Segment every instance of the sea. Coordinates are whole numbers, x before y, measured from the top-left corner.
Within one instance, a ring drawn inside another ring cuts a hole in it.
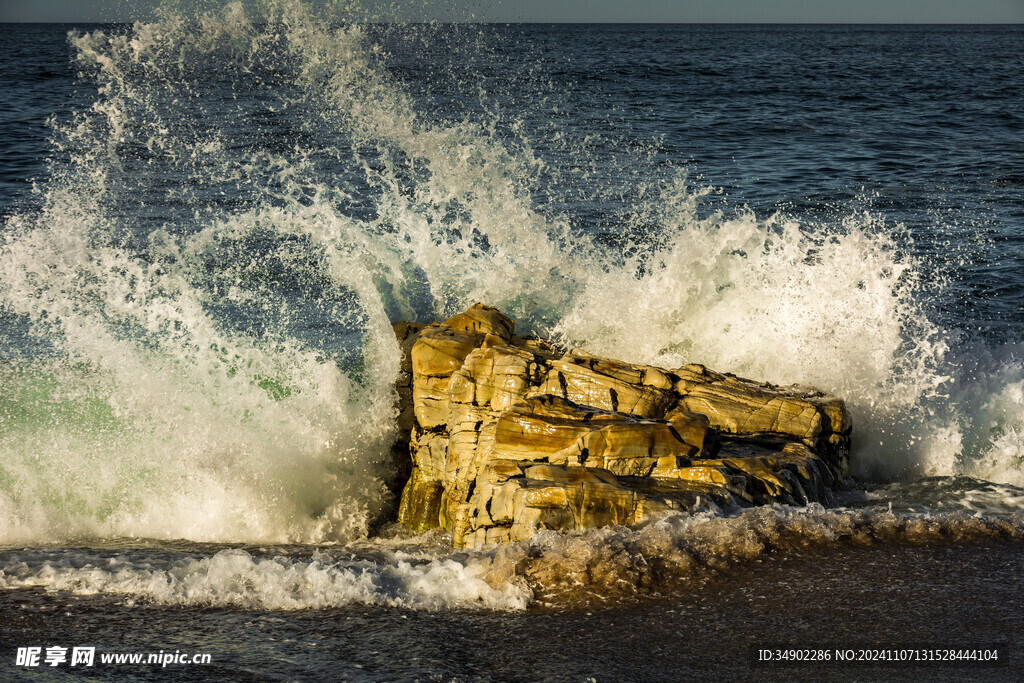
[[[129,24],[0,24],[0,678],[7,680],[152,680],[564,681],[791,680],[1022,680],[1024,657],[1024,25],[556,25],[372,21],[331,4],[268,0],[215,4],[199,14],[168,6],[152,21]],[[782,385],[811,385],[845,398],[854,422],[851,478],[827,505],[671,513],[640,526],[541,533],[533,540],[485,550],[453,551],[443,530],[416,536],[394,524],[393,445],[400,355],[391,322],[441,320],[477,302],[494,305],[516,320],[517,330],[618,359],[673,368],[690,362]]]

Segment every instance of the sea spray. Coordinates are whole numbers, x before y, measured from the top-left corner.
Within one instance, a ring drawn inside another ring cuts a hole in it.
[[[218,16],[205,15],[196,26],[175,15],[118,37],[97,32],[72,38],[80,60],[99,82],[97,105],[55,132],[56,158],[66,153],[69,163],[55,161],[40,214],[14,216],[6,226],[2,291],[5,311],[27,318],[46,352],[10,371],[14,397],[45,394],[42,399],[13,405],[5,434],[5,540],[93,535],[134,535],[215,540],[264,539],[303,541],[359,537],[387,502],[379,465],[394,434],[393,383],[399,359],[366,253],[346,233],[346,220],[319,202],[295,200],[281,184],[287,168],[263,175],[264,148],[248,148],[233,157],[223,137],[254,109],[211,109],[202,84],[219,79],[227,100],[235,87],[250,94],[250,64],[236,50],[245,38],[270,40],[272,34],[255,35],[236,5]],[[263,110],[289,102],[287,91]]]

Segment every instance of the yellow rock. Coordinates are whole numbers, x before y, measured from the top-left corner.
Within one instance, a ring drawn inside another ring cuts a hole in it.
[[[398,517],[399,522],[419,534],[438,526],[443,488],[439,481],[425,481],[420,471],[414,468],[412,475],[407,483],[402,496]]]
[[[511,340],[511,344],[516,347],[528,351],[541,358],[542,361],[548,361],[555,360],[561,357],[565,353],[562,349],[548,341],[534,336],[513,336]]]
[[[580,487],[583,495],[576,522],[578,528],[589,528],[616,524],[623,525],[634,524],[638,497],[638,492],[620,485],[584,483]]]
[[[510,464],[506,461],[493,461],[505,463],[498,468],[490,464],[484,467],[477,481],[472,498],[454,525],[453,541],[456,547],[477,547],[498,542],[528,540],[540,529],[566,530],[587,528],[612,524],[633,524],[648,519],[651,515],[679,507],[668,496],[648,496],[631,488],[606,471],[590,468],[547,465]],[[517,472],[520,476],[506,477]]]
[[[527,479],[566,484],[580,484],[585,483],[618,485],[618,479],[609,472],[594,468],[574,467],[551,465],[529,465],[522,463],[524,474]]]
[[[598,363],[592,363],[588,360],[570,355],[559,361],[552,361],[550,370],[536,393],[556,395],[581,405],[590,406],[608,411],[627,413],[648,418],[662,418],[675,399],[672,393],[654,387],[631,383],[614,376],[603,374],[590,366],[599,367]]]
[[[566,353],[542,339],[514,336],[514,323],[495,309],[478,304],[438,325],[395,324],[395,332],[404,354],[397,392],[412,455],[413,474],[403,492],[399,520],[419,531],[439,524],[452,530],[454,545],[474,547],[527,539],[541,529],[577,529],[609,524],[635,524],[665,510],[778,502],[792,504],[828,500],[829,492],[846,475],[852,425],[843,401],[814,390],[778,387],[715,372],[697,364],[670,370],[597,357],[579,349]]]
[[[527,485],[517,491],[514,498],[515,508],[523,507],[554,508],[569,508],[572,503],[568,492],[570,488],[563,486],[540,486],[528,480]]]
[[[462,367],[464,361],[471,351],[482,343],[485,335],[462,331],[458,331],[442,326],[431,325],[421,331],[412,349],[411,357],[414,380],[416,376],[448,377]]]
[[[420,375],[414,375],[412,391],[412,396],[415,418],[419,426],[424,429],[432,429],[447,424],[450,410],[450,403],[447,396],[450,377],[440,377]]]
[[[654,366],[638,365],[592,355],[581,349],[573,349],[564,360],[569,360],[575,364],[586,367],[595,372],[624,381],[630,384],[637,384],[667,391],[673,391],[676,378],[665,371]]]
[[[414,430],[410,444],[414,468],[419,470],[424,481],[434,481],[441,482],[444,478],[448,457],[449,437],[444,434]]]
[[[455,331],[469,332],[482,335],[491,334],[501,338],[507,343],[511,338],[515,327],[513,321],[501,313],[498,309],[478,303],[472,306],[463,313],[455,315],[444,322],[442,326]]]
[[[550,463],[604,468],[618,475],[648,476],[661,458],[685,458],[698,457],[709,436],[708,420],[702,415],[677,414],[674,422],[643,420],[628,415],[579,406],[556,396],[543,395],[527,399],[497,417],[493,457],[523,460],[545,460]]]
[[[677,378],[674,389],[681,397],[679,405],[683,410],[704,413],[709,417],[713,426],[731,434],[772,434],[795,437],[811,444],[821,435],[834,446],[846,446],[852,423],[843,401],[814,390],[808,390],[797,387],[781,388],[768,384],[713,372],[700,365],[687,365],[672,372]]]
[[[812,440],[822,432],[822,415],[812,403],[795,398],[772,393],[734,381],[727,380],[719,383],[696,386],[679,403],[686,411],[706,414],[713,425],[729,433],[742,435],[757,434],[777,434]]]
[[[690,364],[672,371],[672,375],[678,378],[675,384],[674,389],[677,394],[684,395],[688,394],[694,387],[725,379],[725,375],[711,371],[704,366],[699,364]]]
[[[509,531],[509,539],[513,542],[527,540],[533,537],[537,531],[543,529],[562,530],[575,528],[572,511],[565,509],[524,507],[517,511],[516,518]]]
[[[486,345],[471,352],[466,358],[462,367],[456,374],[459,379],[472,385],[472,395],[466,389],[459,397],[452,393],[452,399],[488,407],[497,411],[507,410],[524,397],[531,386],[539,378],[535,376],[538,372],[537,357],[532,352],[510,345],[501,344],[497,345]]]

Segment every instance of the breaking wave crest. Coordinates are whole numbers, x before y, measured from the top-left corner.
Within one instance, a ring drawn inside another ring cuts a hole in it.
[[[524,577],[539,599],[556,603],[625,598],[684,590],[723,571],[794,551],[819,550],[837,546],[873,546],[992,541],[1019,541],[1024,539],[1024,517],[1019,513],[995,517],[961,512],[913,515],[863,510],[826,510],[814,505],[806,509],[762,508],[737,515],[672,515],[639,530],[610,527],[569,534],[543,532],[534,542],[513,544],[494,551],[490,576]]]
[[[0,573],[0,586],[8,588],[44,588],[49,591],[64,591],[79,595],[103,595],[167,605],[273,610],[323,609],[358,604],[368,604],[421,609],[480,607],[495,609],[523,609],[529,602],[529,592],[516,583],[493,587],[479,577],[474,568],[449,559],[412,563],[398,555],[385,563],[334,560],[329,553],[316,552],[310,560],[284,556],[256,557],[242,549],[227,549],[207,557],[179,559],[164,562],[138,561],[129,556],[102,560],[85,553],[74,553],[61,560],[47,559],[40,567],[23,562],[6,566]]]
[[[670,514],[640,529],[610,527],[570,533],[541,532],[535,539],[480,552],[443,554],[422,548],[422,539],[307,553],[227,549],[208,555],[155,559],[153,550],[141,556],[122,550],[104,555],[97,551],[69,551],[27,550],[9,554],[0,570],[0,588],[31,588],[186,606],[219,606],[265,610],[321,609],[363,604],[423,609],[472,608],[519,610],[534,604],[564,606],[623,600],[685,590],[726,571],[789,552],[821,550],[838,546],[871,546],[1024,541],[1024,514],[985,515],[965,511],[921,514],[861,509],[826,509],[813,505],[807,508],[766,507],[737,514],[703,513],[695,515]]]

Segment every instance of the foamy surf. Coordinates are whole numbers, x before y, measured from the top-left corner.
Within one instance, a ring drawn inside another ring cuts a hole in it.
[[[478,607],[493,609],[524,609],[532,597],[525,587],[515,584],[493,587],[479,577],[478,567],[446,558],[424,561],[395,554],[388,563],[335,558],[331,552],[314,551],[310,560],[281,555],[258,557],[242,549],[226,549],[209,556],[162,560],[151,551],[142,556],[126,552],[104,557],[87,551],[46,552],[41,562],[30,552],[14,554],[0,572],[0,586],[7,588],[41,588],[51,592],[111,596],[123,600],[143,600],[157,604],[196,607],[223,607],[275,611],[336,608],[355,604],[380,605],[419,609]]]
[[[192,607],[225,607],[273,611],[325,609],[356,605],[382,605],[422,610],[454,609],[521,610],[533,605],[562,606],[634,600],[639,597],[683,592],[723,572],[793,553],[841,547],[877,547],[1024,541],[1024,499],[1019,491],[989,492],[991,505],[998,499],[1014,512],[986,513],[966,511],[930,512],[899,511],[884,504],[886,491],[866,496],[868,507],[826,509],[816,504],[803,509],[779,506],[740,511],[666,515],[640,528],[609,527],[570,533],[541,532],[535,539],[476,552],[445,552],[437,535],[357,543],[335,548],[230,548],[211,552],[193,544],[150,544],[143,550],[113,541],[107,549],[10,548],[3,553],[0,588],[39,588],[49,592],[104,596],[118,600]],[[951,485],[969,488],[969,482]]]

